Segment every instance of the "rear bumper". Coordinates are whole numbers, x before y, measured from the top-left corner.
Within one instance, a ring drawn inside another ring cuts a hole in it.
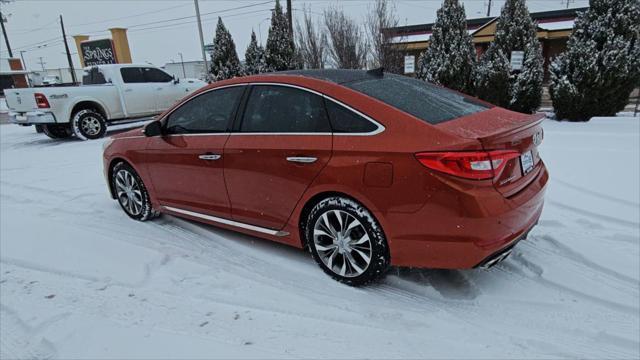
[[[511,248],[519,241],[525,238],[528,233],[537,223],[542,211],[548,175],[546,168],[541,161],[541,168],[536,177],[526,188],[512,197],[506,198],[494,189],[472,189],[462,192],[448,194],[437,202],[429,202],[419,211],[413,214],[389,214],[385,216],[387,224],[394,224],[388,235],[392,265],[427,268],[460,269],[479,267]]]
[[[9,121],[16,124],[26,125],[55,123],[57,122],[55,117],[52,113],[48,112],[38,111],[34,111],[30,112],[26,112],[22,113],[18,112],[9,112]]]

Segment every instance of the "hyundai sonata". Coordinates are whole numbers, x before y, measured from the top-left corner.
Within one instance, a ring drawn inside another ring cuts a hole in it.
[[[361,285],[381,277],[390,265],[415,267],[457,269],[490,266],[505,258],[514,246],[536,224],[541,213],[548,174],[537,150],[543,136],[540,117],[513,112],[417,79],[374,71],[344,70],[308,70],[236,78],[212,84],[189,96],[143,128],[115,135],[105,144],[104,167],[111,194],[129,217],[144,222],[163,212],[309,250],[320,267],[333,278],[351,285]]]

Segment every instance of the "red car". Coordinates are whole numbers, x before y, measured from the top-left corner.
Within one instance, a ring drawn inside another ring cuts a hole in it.
[[[382,276],[390,265],[455,269],[491,266],[505,257],[519,240],[523,239],[540,218],[548,173],[536,150],[543,136],[540,117],[512,112],[427,82],[377,71],[343,70],[307,70],[237,78],[212,84],[190,95],[144,128],[118,134],[105,144],[104,167],[111,194],[131,218],[143,221],[163,212],[310,250],[320,267],[335,279],[351,285],[362,285]]]

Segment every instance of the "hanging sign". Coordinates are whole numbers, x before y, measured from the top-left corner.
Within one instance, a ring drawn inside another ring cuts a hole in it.
[[[415,56],[411,55],[404,57],[404,73],[406,74],[410,74],[415,72]]]
[[[524,57],[524,51],[512,51],[511,54],[511,60],[510,64],[513,71],[518,71],[522,70]]]
[[[89,66],[107,64],[114,64],[118,63],[117,60],[111,39],[100,39],[102,40],[85,41],[80,44],[81,51],[85,66]]]

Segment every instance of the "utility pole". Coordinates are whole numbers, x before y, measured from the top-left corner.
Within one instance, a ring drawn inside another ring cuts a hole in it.
[[[488,17],[492,16],[490,14],[491,12],[492,0],[488,0],[487,13],[486,17],[487,16]]]
[[[65,46],[67,58],[71,74],[72,81],[74,84],[77,83],[77,79],[70,52],[66,37],[66,34],[64,26],[63,21],[62,15],[60,15],[60,23],[62,31],[63,41]]]
[[[38,62],[41,66],[42,67],[42,71],[45,71],[45,67],[43,66],[47,63],[43,61],[43,57],[41,55],[39,58],[39,62]]]
[[[292,40],[293,38],[293,33],[292,14],[292,0],[287,0],[287,9],[288,25],[289,31],[291,35]]]
[[[11,47],[9,41],[7,33],[5,27],[4,22],[5,24],[5,18],[0,11],[0,23],[3,35],[4,35],[5,41],[9,55],[10,58],[13,58],[13,55]]]
[[[202,55],[203,60],[205,69],[206,79],[209,79],[209,70],[208,63],[206,58],[206,54],[204,46],[204,43],[202,27],[200,14],[198,0],[194,0],[196,14],[198,26],[200,42]]]
[[[23,70],[27,71],[26,62],[25,63],[24,57],[23,55],[25,51],[23,50],[20,51],[20,55],[22,62]]]
[[[180,56],[182,68],[183,74],[183,79],[186,78],[185,66],[184,65],[183,54],[180,52],[178,52],[179,56]]]

